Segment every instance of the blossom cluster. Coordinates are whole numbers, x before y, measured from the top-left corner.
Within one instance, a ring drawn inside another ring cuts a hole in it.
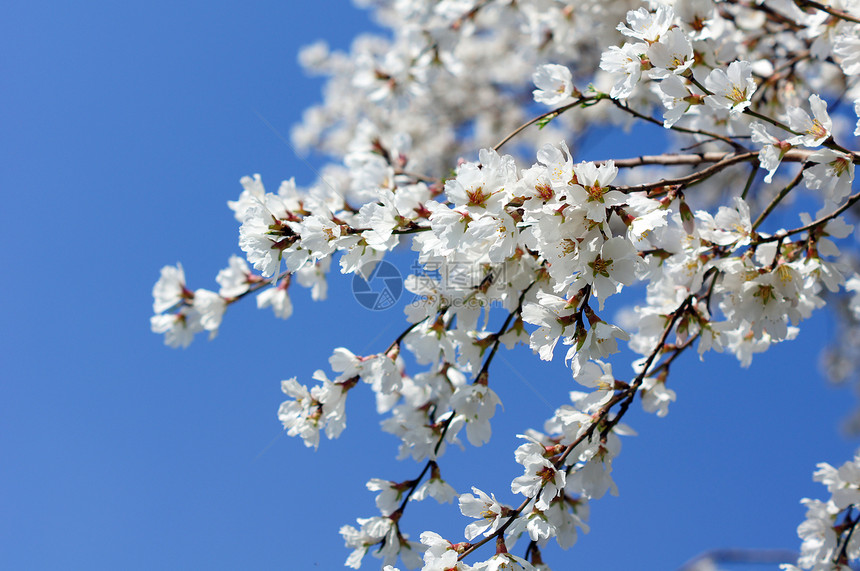
[[[243,190],[231,207],[240,226],[238,245],[245,257],[234,256],[216,278],[220,291],[188,290],[182,266],[166,266],[155,286],[152,327],[171,346],[187,346],[198,331],[217,333],[227,306],[251,294],[282,319],[292,315],[289,287],[296,282],[324,300],[328,271],[364,275],[405,242],[425,268],[454,267],[477,271],[477,281],[428,274],[410,277],[403,285],[422,300],[406,309],[405,331],[376,354],[359,355],[339,346],[309,387],[294,377],[281,383],[287,398],[277,414],[286,431],[316,449],[322,433],[336,439],[346,427],[345,401],[350,390],[365,384],[374,393],[382,430],[399,438],[398,459],[411,458],[423,467],[408,481],[369,480],[380,513],[341,528],[350,567],[358,568],[366,554],[428,570],[548,569],[539,551],[551,540],[568,549],[586,525],[591,501],[618,491],[611,475],[624,436],[635,432],[621,420],[638,396],[644,410],[665,417],[678,395],[667,385],[672,364],[685,350],[730,352],[744,366],[773,344],[795,338],[801,323],[834,296],[860,288],[849,251],[853,228],[844,215],[860,196],[852,193],[856,153],[844,145],[846,112],[832,111],[843,98],[855,102],[850,120],[860,122],[860,86],[850,78],[860,73],[860,9],[850,2],[833,9],[802,10],[787,0],[752,3],[704,0],[604,2],[378,0],[372,3],[393,37],[362,37],[346,55],[316,44],[301,54],[308,69],[330,76],[325,103],[308,111],[293,139],[339,157],[310,188],[300,189],[291,179],[269,193],[258,175],[241,179]],[[511,495],[523,495],[520,505],[505,505],[477,485],[459,495],[442,475],[455,468],[442,462],[447,444],[481,446],[492,440],[492,420],[502,402],[491,386],[491,366],[500,349],[526,345],[543,361],[563,355],[576,387],[539,430],[525,429],[514,457],[522,472],[511,479]],[[657,155],[586,160],[570,134],[633,121],[662,124],[676,149]],[[846,525],[833,519],[854,503],[833,499],[830,504],[811,503],[800,566],[818,568],[832,559]],[[424,529],[415,542],[401,528],[410,503],[428,498],[457,505],[468,522],[461,543]],[[802,214],[791,228],[776,227],[771,214],[802,192],[818,211]],[[816,473],[833,491],[858,487],[851,468]],[[626,377],[612,361],[625,346],[639,356]],[[496,553],[480,562],[465,561],[493,539]],[[643,284],[644,298],[633,308],[623,291]],[[528,537],[524,558],[508,552]],[[852,542],[841,550],[847,560],[859,556]],[[743,41],[758,27],[764,31],[756,41]]]
[[[860,520],[857,508],[860,503],[860,456],[855,456],[854,460],[846,462],[837,469],[826,463],[820,463],[813,479],[827,486],[830,497],[826,502],[808,498],[801,501],[807,508],[806,519],[798,528],[798,534],[802,540],[801,553],[797,565],[784,565],[780,568],[789,571],[798,571],[798,569],[812,569],[816,571],[842,571],[850,569],[849,562],[860,558],[860,535],[855,533],[855,527]]]

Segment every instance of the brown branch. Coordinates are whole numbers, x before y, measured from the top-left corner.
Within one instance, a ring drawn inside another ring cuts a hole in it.
[[[804,135],[792,129],[784,123],[767,116],[748,107],[743,110],[743,113],[767,122],[789,133],[796,135]],[[821,146],[844,153],[852,157],[852,162],[857,162],[860,155],[855,152],[850,150],[835,142],[831,134],[825,141],[821,143]]]
[[[753,244],[758,244],[781,240],[789,236],[799,233],[811,230],[835,218],[856,203],[860,198],[860,192],[853,195],[840,207],[830,214],[822,217],[806,225],[788,231],[780,232],[772,236],[762,237],[757,240],[753,241]]]
[[[500,337],[506,332],[507,328],[514,316],[521,313],[524,300],[527,293],[537,282],[536,280],[521,292],[517,308],[509,314],[507,318],[494,337],[494,345],[477,378],[479,383],[482,376],[486,376],[489,367],[497,351],[500,341]],[[434,465],[438,466],[434,459],[430,459],[426,463],[419,475],[412,482],[400,505],[391,517],[396,513],[396,520],[400,519],[411,497],[427,473]],[[445,421],[434,448],[434,457],[438,454],[439,450],[456,415],[456,411],[451,409],[449,417]],[[402,342],[406,335],[419,325],[428,319],[428,317],[410,326],[392,343],[386,353],[390,351]]]
[[[675,311],[670,314],[671,318],[664,329],[660,338],[654,349],[648,357],[642,367],[641,371],[627,389],[620,394],[626,395],[616,416],[610,421],[609,425],[603,429],[602,433],[607,433],[611,428],[617,424],[627,411],[644,379],[649,375],[649,370],[654,361],[660,353],[664,350],[668,337],[678,320],[692,305],[692,296],[688,296]]]
[[[844,530],[840,533],[839,542],[841,545],[837,553],[833,554],[832,563],[847,565],[849,561],[848,548],[852,536],[855,531],[857,526],[860,521],[860,514],[852,521],[851,515],[853,510],[853,506],[848,506],[843,523],[840,527],[847,528],[847,534],[842,537]]]
[[[751,230],[756,230],[758,227],[775,208],[784,197],[794,188],[799,184],[802,179],[803,169],[801,169],[790,183],[780,191],[768,205],[751,226]]]
[[[621,168],[629,168],[646,165],[657,164],[666,166],[673,165],[695,165],[705,163],[716,163],[733,156],[740,156],[735,153],[727,152],[706,152],[704,153],[678,154],[645,155],[633,158],[614,160],[615,166]],[[815,151],[803,149],[793,149],[788,151],[783,159],[783,162],[803,162]],[[740,153],[745,156],[756,153],[750,152]],[[599,161],[603,164],[608,161]]]
[[[756,111],[750,107],[745,107],[742,112],[743,113],[769,123],[785,131],[794,135],[802,135],[802,133],[797,132],[784,123]],[[831,134],[821,145],[830,149],[842,152],[851,156],[855,163],[858,159],[858,154],[836,143]],[[707,95],[712,95],[714,94],[692,76],[687,79]],[[657,120],[650,119],[652,122]]]
[[[836,18],[855,23],[860,23],[860,19],[853,16],[848,13],[822,4],[813,0],[795,0],[795,4],[802,9],[809,7],[817,9],[825,12]]]
[[[690,129],[676,125],[669,126],[669,129],[689,134],[701,135],[724,142],[736,149],[745,149],[742,145],[725,136],[700,129]],[[616,107],[636,117],[660,126],[665,127],[663,122],[630,108],[627,104],[614,99],[610,99]]]
[[[482,0],[467,12],[456,19],[451,25],[451,29],[458,30],[462,26],[464,22],[470,19],[473,19],[478,12],[485,6],[493,0]]]
[[[759,154],[755,150],[741,153],[731,153],[711,152],[698,154],[645,156],[632,159],[622,159],[615,162],[616,166],[630,167],[648,164],[674,165],[691,164],[715,163],[711,166],[686,176],[673,179],[666,179],[656,182],[630,186],[616,186],[611,189],[627,192],[650,190],[664,186],[675,185],[682,185],[686,186],[705,179],[731,165],[752,160]],[[790,149],[784,156],[781,162],[803,162],[815,151],[804,149]]]
[[[489,368],[496,354],[501,342],[501,336],[507,332],[509,326],[515,315],[520,317],[522,310],[522,305],[529,290],[539,281],[535,279],[520,294],[517,307],[512,311],[508,315],[498,332],[493,335],[493,345],[489,355],[476,378],[476,382],[486,382],[486,378],[488,374]]]
[[[262,289],[268,285],[274,285],[282,279],[289,279],[291,275],[290,271],[286,271],[270,278],[264,278],[257,274],[251,273],[247,276],[251,278],[249,282],[249,287],[247,291],[230,298],[224,298],[227,305],[229,305],[245,297]]]
[[[525,129],[531,125],[539,122],[544,119],[553,118],[572,108],[591,101],[599,101],[602,97],[594,96],[581,96],[575,101],[542,114],[531,119],[518,127],[506,136],[492,148],[497,151],[506,143]]]
[[[391,344],[386,351],[382,354],[386,354],[393,350],[394,348],[399,346],[407,335],[418,326],[429,319],[429,316],[417,322],[412,324],[401,333]]]
[[[596,429],[608,416],[612,408],[620,402],[624,401],[621,408],[613,420],[613,426],[625,414],[654,361],[662,350],[670,333],[691,302],[691,298],[687,297],[672,314],[657,344],[646,360],[641,371],[628,387],[614,395],[600,410],[593,418],[592,424],[573,442],[565,447],[564,451],[554,464],[557,469],[562,466],[572,451],[587,438],[591,439]],[[458,561],[462,560],[471,553],[495,538],[502,536],[507,529],[533,499],[538,499],[543,487],[534,498],[527,498],[515,509],[508,513],[508,520],[493,533],[476,543],[472,544],[458,557]]]
[[[659,181],[640,185],[626,186],[613,186],[611,190],[617,190],[623,192],[629,192],[650,190],[666,186],[675,185],[681,185],[686,186],[705,179],[733,164],[749,161],[757,157],[758,153],[753,151],[737,154],[726,154],[724,158],[712,165],[689,175],[673,179],[663,179]]]

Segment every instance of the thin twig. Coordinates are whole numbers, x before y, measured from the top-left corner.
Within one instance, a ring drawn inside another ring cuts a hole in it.
[[[669,153],[658,155],[644,155],[639,157],[624,159],[618,159],[613,161],[617,168],[630,168],[644,165],[657,164],[665,166],[670,165],[695,165],[705,163],[716,163],[738,154],[731,152],[706,152],[702,153],[678,154]],[[783,158],[782,162],[803,162],[815,151],[803,149],[790,149]],[[601,164],[608,161],[597,161]]]
[[[612,189],[624,192],[629,192],[649,190],[672,185],[686,185],[703,180],[736,163],[745,162],[757,157],[758,152],[750,151],[745,153],[733,154],[727,154],[723,159],[712,165],[689,175],[673,179],[665,179],[655,182],[638,185],[626,186],[613,186]]]
[[[691,302],[688,296],[673,313],[654,349],[648,357],[641,371],[634,381],[627,388],[613,396],[600,410],[593,418],[594,419],[587,429],[573,442],[565,447],[565,450],[554,464],[557,470],[563,464],[571,452],[586,439],[590,439],[601,422],[607,418],[612,408],[616,404],[623,401],[622,408],[616,415],[613,423],[617,423],[624,414],[633,398],[647,375],[652,363],[660,353],[677,321]],[[533,500],[538,498],[543,489],[542,487],[535,498],[527,498],[515,509],[509,513],[507,521],[493,533],[476,543],[472,544],[458,557],[458,561],[462,560],[467,556],[485,544],[497,537],[501,536],[528,505]]]
[[[743,191],[740,198],[745,200],[754,180],[757,173],[760,167],[758,163],[753,163],[752,167]]]
[[[825,12],[836,18],[855,23],[860,23],[860,19],[853,16],[848,13],[822,4],[813,0],[795,0],[795,4],[802,8],[811,7]]]
[[[542,114],[531,119],[518,127],[510,133],[494,146],[493,150],[498,151],[502,146],[528,127],[545,119],[559,115],[564,112],[583,103],[594,100],[600,100],[595,96],[582,96],[573,102]]]
[[[729,138],[719,134],[699,129],[690,129],[676,125],[669,126],[669,129],[685,133],[705,136],[722,141],[739,150],[747,150],[741,144]],[[614,99],[610,99],[616,107],[636,117],[660,126],[664,126],[663,122],[630,108],[627,104]]]
[[[860,199],[860,192],[853,195],[840,207],[830,214],[822,217],[804,226],[787,231],[778,233],[772,236],[760,238],[753,243],[758,244],[780,240],[792,235],[811,230],[835,218],[854,204]]]
[[[756,230],[758,227],[775,208],[784,197],[794,188],[799,184],[802,179],[803,168],[801,169],[792,181],[777,194],[771,202],[759,216],[752,225],[752,230]]]

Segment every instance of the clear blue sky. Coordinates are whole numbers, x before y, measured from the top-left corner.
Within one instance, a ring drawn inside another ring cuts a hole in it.
[[[190,286],[215,288],[214,276],[237,248],[237,226],[225,203],[238,195],[240,176],[259,172],[272,191],[284,177],[308,184],[314,176],[255,114],[255,109],[285,135],[306,107],[319,99],[320,81],[303,78],[296,63],[297,48],[321,37],[341,49],[372,23],[345,1],[318,2],[151,2],[136,6],[113,2],[17,2],[7,6],[0,28],[3,125],[0,172],[5,203],[0,213],[3,244],[0,414],[0,569],[339,569],[348,554],[336,530],[376,513],[364,483],[373,476],[405,481],[419,472],[415,464],[392,462],[397,442],[380,432],[366,392],[352,391],[347,432],[338,442],[323,441],[317,454],[283,434],[275,414],[282,399],[279,381],[295,375],[306,383],[337,345],[368,354],[386,347],[403,325],[401,309],[369,313],[351,299],[348,279],[333,276],[330,301],[312,305],[306,292],[295,289],[296,314],[286,323],[247,305],[230,309],[216,341],[198,338],[189,350],[170,350],[149,329],[151,289],[162,265],[183,262]],[[858,443],[840,438],[835,423],[855,405],[853,395],[827,387],[816,371],[817,352],[831,333],[824,314],[806,326],[798,341],[778,347],[744,372],[732,358],[713,354],[702,364],[693,357],[680,361],[669,379],[679,398],[664,420],[633,410],[628,420],[640,436],[626,439],[614,473],[622,495],[592,503],[591,531],[567,554],[581,569],[673,569],[701,551],[721,547],[798,548],[795,528],[803,519],[801,496],[824,497],[824,488],[810,480],[816,462],[843,463]],[[443,472],[461,493],[474,482],[508,502],[519,503],[506,489],[521,469],[513,460],[514,435],[541,422],[574,386],[564,366],[541,366],[525,351],[496,362],[491,382],[507,407],[499,413],[492,445],[465,455],[452,450],[442,461]],[[427,504],[408,510],[403,523],[416,537],[422,523],[456,541],[467,523],[453,507]],[[547,561],[561,571],[566,557],[550,551]],[[603,141],[594,154],[618,148],[618,141]],[[462,464],[463,475],[445,465]],[[363,568],[379,568],[370,557]]]

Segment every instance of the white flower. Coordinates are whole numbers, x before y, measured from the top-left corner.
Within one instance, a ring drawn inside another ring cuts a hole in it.
[[[382,514],[388,516],[398,509],[403,497],[403,493],[409,486],[377,478],[373,478],[366,483],[367,490],[380,492],[377,496],[375,500],[376,505]]]
[[[490,560],[476,563],[472,570],[476,571],[515,571],[519,570],[526,571],[538,571],[535,567],[522,558],[506,552],[495,554]]]
[[[361,273],[365,272],[371,272],[377,262],[381,260],[384,256],[384,252],[372,248],[363,237],[351,235],[342,238],[342,249],[348,251],[340,257],[340,263],[341,273],[347,274],[357,272]],[[288,268],[292,267],[287,263]],[[297,268],[291,271],[298,271]]]
[[[839,63],[845,74],[850,76],[860,74],[860,37],[854,34],[840,34],[835,40],[833,48],[833,53],[841,58]]]
[[[244,219],[245,211],[250,207],[257,204],[265,196],[266,192],[259,174],[254,174],[253,177],[248,176],[244,176],[240,179],[240,183],[244,188],[237,201],[228,201],[227,204],[234,212],[236,219],[241,223]]]
[[[635,271],[638,261],[638,257],[633,247],[625,238],[615,237],[603,242],[598,238],[589,243],[581,255],[584,268],[577,281],[581,281],[592,285],[593,292],[599,301],[601,311],[606,298],[620,291],[621,284],[632,285],[635,280]],[[572,287],[578,287],[576,281]]]
[[[440,503],[449,503],[453,501],[457,494],[453,487],[443,480],[438,466],[435,462],[431,462],[431,473],[430,478],[420,485],[413,494],[412,499],[415,501],[420,501],[424,499],[429,495],[435,499]]]
[[[161,313],[170,309],[190,297],[190,293],[185,286],[185,275],[181,264],[177,263],[177,266],[164,266],[161,270],[160,277],[154,286],[152,292],[154,300],[153,305],[153,309],[155,313]]]
[[[226,302],[219,294],[205,289],[199,289],[194,292],[193,309],[200,313],[200,322],[204,329],[210,332],[210,339],[215,337],[218,331],[224,313],[226,309]]]
[[[399,236],[392,234],[399,222],[398,220],[399,214],[394,205],[395,198],[391,191],[387,189],[380,193],[379,202],[367,203],[361,207],[356,223],[360,226],[369,229],[361,233],[370,246],[381,251],[390,250],[399,243]]]
[[[229,260],[229,264],[227,268],[220,270],[216,278],[216,282],[221,286],[219,292],[220,295],[225,298],[235,298],[247,292],[252,282],[252,274],[247,264],[244,259],[236,255],[232,255]]]
[[[662,36],[668,32],[673,23],[675,15],[671,7],[663,4],[659,4],[655,12],[651,13],[643,7],[635,11],[629,11],[626,18],[629,27],[621,23],[616,28],[624,35],[642,40],[650,44],[659,41]]]
[[[563,105],[573,101],[573,85],[571,72],[566,66],[554,64],[545,64],[538,67],[531,78],[537,88],[533,92],[535,101],[553,107]]]
[[[765,183],[771,183],[775,172],[786,152],[792,148],[791,142],[781,140],[770,134],[764,124],[754,120],[750,125],[752,141],[763,145],[759,153],[759,160],[761,167],[769,172],[764,178]]]
[[[562,549],[567,549],[575,544],[577,539],[577,528],[581,529],[587,534],[591,528],[585,523],[589,516],[589,507],[586,498],[574,499],[567,495],[558,497],[550,506],[550,510],[543,511],[543,515],[554,529],[556,540]]]
[[[541,359],[547,361],[551,360],[555,346],[561,337],[572,334],[575,328],[572,316],[577,313],[577,305],[579,304],[539,290],[537,296],[538,303],[526,303],[522,311],[523,322],[540,326],[530,335],[530,346],[534,352],[539,354]]]
[[[858,120],[855,126],[855,129],[853,133],[854,136],[860,136],[860,99],[854,100],[854,111],[856,116],[858,116]]]
[[[469,494],[461,494],[458,499],[461,512],[465,516],[474,518],[478,520],[468,525],[464,532],[466,539],[470,541],[482,533],[486,536],[493,534],[507,519],[508,508],[502,506],[496,499],[494,495],[489,496],[475,487],[471,487],[476,496]]]
[[[610,96],[614,99],[627,99],[631,94],[641,78],[642,66],[641,58],[647,48],[646,44],[637,43],[635,44],[626,44],[621,47],[611,46],[601,56],[600,68],[618,77],[610,92]]]
[[[644,379],[640,389],[642,397],[642,403],[643,409],[647,412],[655,412],[658,417],[664,417],[668,412],[669,403],[676,401],[676,393],[665,386],[665,382],[655,377],[648,377]]]
[[[421,501],[428,497],[433,497],[438,503],[451,503],[457,495],[455,489],[444,480],[437,478],[430,478],[419,486],[415,491],[412,497],[413,501]]]
[[[610,184],[616,177],[618,170],[613,161],[609,160],[599,166],[592,162],[582,162],[573,167],[576,183],[570,186],[568,190],[570,202],[574,205],[586,209],[586,217],[593,222],[606,222],[606,209],[623,204],[626,200],[626,195],[620,191],[608,189]]]
[[[561,141],[558,145],[548,144],[541,146],[536,155],[539,164],[532,167],[542,174],[536,177],[542,187],[535,187],[533,193],[544,201],[554,199],[555,190],[561,190],[570,185],[574,177],[573,170],[573,162],[569,148],[565,142]],[[547,179],[551,188],[545,188]],[[524,172],[524,178],[528,176]]]
[[[341,526],[340,533],[345,541],[346,546],[354,550],[347,559],[345,565],[356,569],[361,566],[361,561],[370,547],[381,543],[383,547],[373,552],[374,556],[384,558],[384,564],[389,565],[395,561],[401,549],[400,536],[394,521],[388,517],[379,516],[371,518],[358,518],[357,522],[362,526],[358,530],[351,526]]]
[[[247,208],[244,213],[244,220],[240,229],[239,246],[246,254],[249,262],[266,277],[271,277],[279,271],[281,261],[287,248],[291,246],[297,238],[290,225],[278,217],[287,215],[283,201],[275,195],[266,195],[266,202],[256,204]],[[302,250],[305,259],[296,259],[293,264],[288,264],[291,270],[297,269],[307,257],[308,251]]]
[[[799,525],[797,529],[798,536],[802,539],[801,554],[798,560],[798,564],[801,568],[808,569],[817,563],[830,560],[838,544],[838,537],[833,528],[838,510],[831,502],[822,502],[818,500],[805,499],[800,502],[807,507],[806,520]]]
[[[714,16],[715,8],[712,0],[678,0],[673,6],[679,18],[689,32],[690,37],[697,40],[704,40],[715,36],[718,34]]]
[[[808,188],[814,190],[822,190],[828,202],[836,205],[849,195],[851,191],[854,173],[854,164],[851,156],[841,152],[828,149],[822,149],[809,156],[808,161],[815,164],[803,171],[803,179]]]
[[[496,216],[488,214],[469,224],[463,240],[472,245],[471,250],[476,254],[485,252],[491,263],[503,263],[513,254],[517,246],[518,231],[514,220],[505,211]]]
[[[259,309],[270,307],[273,309],[275,316],[281,319],[287,319],[292,315],[293,309],[291,301],[288,292],[289,279],[285,278],[276,286],[268,288],[258,294],[256,302]]]
[[[840,511],[856,504],[860,504],[860,464],[860,458],[855,457],[853,461],[846,462],[837,469],[826,463],[819,463],[813,479],[826,485],[832,496],[831,501]]]
[[[688,99],[690,98],[690,92],[681,78],[675,75],[671,75],[659,83],[660,92],[659,93],[663,104],[667,110],[664,114],[664,128],[670,128],[689,110],[692,105]]]
[[[845,286],[846,291],[854,292],[849,302],[849,307],[856,319],[860,319],[860,275],[855,273],[851,278],[846,281]]]
[[[513,182],[516,170],[513,158],[509,155],[501,156],[491,149],[482,149],[479,154],[480,163],[467,162],[458,167],[456,178],[448,180],[445,185],[445,192],[456,208],[464,211],[475,218],[487,213],[498,214],[510,199],[508,184]]]
[[[789,127],[800,134],[788,140],[790,144],[812,147],[820,146],[830,136],[832,128],[832,121],[829,116],[826,103],[816,93],[809,97],[810,107],[813,113],[812,119],[803,109],[796,107],[788,107]]]
[[[375,392],[382,395],[389,395],[400,389],[402,385],[402,372],[396,361],[396,359],[384,354],[378,354],[366,359],[363,364],[361,376],[363,381],[371,384]]]
[[[594,360],[586,363],[574,376],[577,382],[585,387],[597,389],[603,391],[613,391],[615,384],[615,378],[613,374],[611,364],[598,360]]]
[[[568,478],[568,485],[567,489],[569,493],[578,493],[590,499],[598,499],[604,496],[607,491],[616,496],[618,495],[618,489],[611,476],[612,468],[611,459],[604,449],[603,456],[599,454],[593,456],[583,465],[571,472]]]
[[[323,383],[312,390],[312,394],[322,405],[322,418],[327,438],[331,439],[338,438],[346,426],[345,402],[348,390],[356,381],[347,381],[343,383],[335,383],[328,379],[323,371],[318,370],[313,373],[312,378]]]
[[[467,437],[472,446],[480,446],[489,441],[491,434],[490,418],[494,416],[496,406],[500,405],[501,401],[494,391],[487,386],[479,382],[457,388],[451,398],[450,405],[457,413],[466,420]]]
[[[329,216],[312,215],[304,218],[301,223],[297,225],[298,232],[301,236],[302,246],[311,252],[314,258],[317,259],[329,256],[336,250],[341,234],[341,226],[332,221]]]
[[[458,561],[459,553],[453,544],[434,532],[426,531],[420,534],[421,543],[428,547],[423,555],[424,561],[424,566],[421,571],[470,571],[472,568],[464,562]]]
[[[548,539],[557,535],[557,528],[548,518],[545,514],[545,510],[540,510],[534,507],[532,511],[522,516],[519,521],[512,525],[513,529],[518,522],[520,527],[524,524],[529,536],[531,540],[537,542],[538,545],[542,546],[546,544]],[[558,504],[561,497],[559,496],[551,503]]]
[[[524,459],[525,474],[516,478],[512,481],[511,488],[512,493],[520,493],[529,498],[534,498],[543,489],[535,506],[538,510],[545,510],[549,508],[549,504],[565,487],[565,471],[556,469],[549,460],[533,453]]]
[[[328,361],[333,371],[341,373],[337,380],[342,380],[361,375],[364,367],[363,363],[364,358],[357,356],[347,349],[342,347],[339,347],[334,349]]]
[[[338,438],[346,424],[345,407],[346,390],[344,384],[335,384],[327,378],[323,371],[317,370],[313,375],[314,379],[323,383],[310,389],[297,382],[295,377],[281,382],[282,391],[292,400],[283,401],[277,415],[290,436],[300,436],[307,447],[319,447],[319,431],[324,428],[328,439]]]
[[[659,201],[648,198],[643,193],[632,193],[627,196],[627,205],[625,209],[629,215],[634,217],[628,228],[628,237],[638,250],[652,248],[652,244],[659,234],[659,228],[665,228],[667,224],[668,209],[664,208]]]
[[[431,232],[418,237],[416,243],[424,254],[430,257],[446,257],[452,254],[462,242],[467,228],[472,219],[469,213],[463,209],[453,209],[434,201],[429,201],[426,205],[430,214],[429,219]],[[453,183],[450,188],[454,189]]]
[[[320,421],[322,414],[322,405],[305,386],[298,383],[295,377],[282,381],[282,391],[292,399],[282,403],[277,416],[291,436],[300,435],[306,446],[317,448],[319,444]]]
[[[665,78],[671,75],[680,75],[690,68],[693,62],[693,47],[687,35],[679,28],[673,28],[660,37],[659,41],[651,44],[646,53],[654,68],[650,72],[651,77],[658,79]]]
[[[327,281],[326,276],[329,270],[332,258],[328,257],[313,263],[305,264],[292,275],[301,286],[307,288],[311,288],[311,298],[315,301],[325,300],[327,296]],[[283,279],[289,279],[289,276]]]
[[[629,340],[629,335],[619,327],[602,320],[592,313],[589,317],[591,325],[584,338],[566,339],[565,343],[572,344],[565,357],[565,361],[569,363],[574,377],[578,376],[589,360],[605,358],[612,354],[618,352],[617,340]]]
[[[741,114],[751,103],[751,97],[756,90],[756,85],[752,77],[752,65],[746,61],[735,61],[729,65],[727,71],[720,69],[713,69],[705,80],[705,86],[712,94],[705,97],[705,103],[716,109],[726,109],[733,115]]]
[[[696,216],[701,222],[697,226],[700,237],[715,244],[726,246],[734,244],[736,248],[749,243],[752,229],[749,206],[741,197],[733,197],[734,207],[721,206],[716,215],[712,217],[707,211],[697,211]]]
[[[160,314],[151,317],[151,329],[154,333],[161,334],[165,334],[165,344],[172,347],[187,347],[191,342],[195,334],[203,330],[199,312],[190,307],[185,307],[175,314]]]

